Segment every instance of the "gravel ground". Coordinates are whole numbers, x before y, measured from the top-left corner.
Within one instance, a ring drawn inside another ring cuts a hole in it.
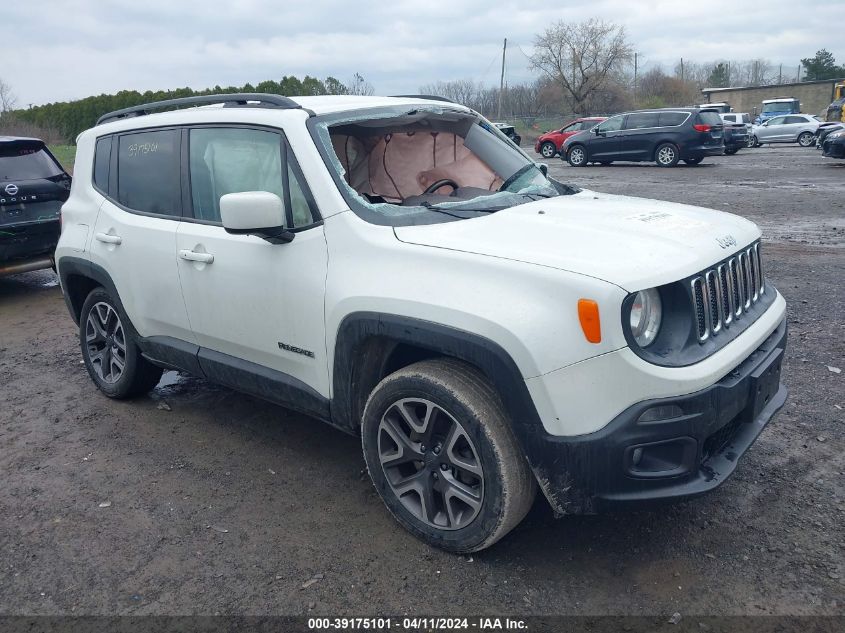
[[[827,367],[845,368],[845,208],[845,162],[825,159],[812,149],[766,147],[670,170],[643,164],[575,169],[550,160],[555,177],[600,191],[645,196],[730,210],[763,226],[767,274],[789,302],[790,340],[784,367],[791,400],[744,458],[733,478],[709,496],[657,510],[556,520],[541,502],[512,534],[490,550],[472,557],[447,555],[418,542],[393,523],[367,479],[358,441],[311,419],[171,371],[151,395],[131,402],[108,401],[95,390],[81,362],[75,330],[52,272],[39,272],[0,280],[0,473],[0,614],[511,614],[845,614],[845,416],[845,375]]]

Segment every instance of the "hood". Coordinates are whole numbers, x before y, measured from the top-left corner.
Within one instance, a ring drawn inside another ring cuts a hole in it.
[[[577,194],[533,202],[503,210],[480,218],[429,225],[396,227],[395,234],[402,242],[513,260],[583,274],[615,284],[630,292],[675,281],[696,273],[721,260],[760,237],[760,231],[754,223],[734,215],[718,211],[655,200],[582,191]]]

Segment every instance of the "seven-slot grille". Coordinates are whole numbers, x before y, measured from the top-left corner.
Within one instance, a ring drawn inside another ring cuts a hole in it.
[[[765,291],[764,279],[762,269],[759,243],[756,243],[713,268],[705,271],[691,280],[692,301],[696,324],[698,341],[702,342],[730,327],[733,322],[739,319],[761,298]]]

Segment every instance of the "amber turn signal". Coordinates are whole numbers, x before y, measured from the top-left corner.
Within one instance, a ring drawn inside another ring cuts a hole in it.
[[[581,327],[587,340],[592,343],[601,343],[601,330],[598,303],[596,301],[588,299],[580,299],[578,302],[578,314]]]

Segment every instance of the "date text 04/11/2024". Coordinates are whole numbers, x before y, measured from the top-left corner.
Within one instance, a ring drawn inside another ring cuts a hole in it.
[[[475,630],[484,631],[507,630],[525,630],[527,626],[524,620],[516,618],[483,617],[477,618],[413,617],[393,618],[385,617],[363,618],[342,618],[308,618],[308,630],[363,630],[378,631],[401,630],[407,631],[428,630]]]

